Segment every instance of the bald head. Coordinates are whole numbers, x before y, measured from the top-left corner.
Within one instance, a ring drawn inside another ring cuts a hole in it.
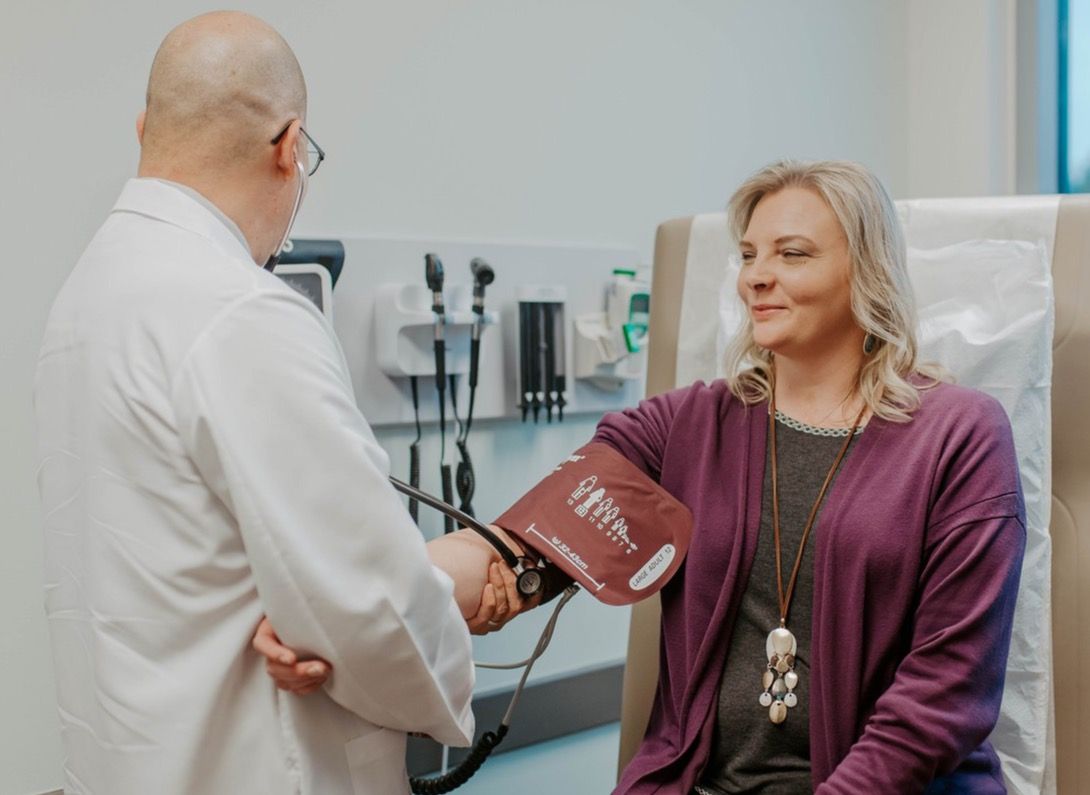
[[[306,111],[306,87],[300,66],[288,44],[273,28],[255,17],[239,12],[213,12],[186,21],[167,34],[155,57],[149,79],[142,142],[142,166],[152,163],[185,172],[212,170],[245,165],[264,154],[271,138],[293,118],[303,119]]]

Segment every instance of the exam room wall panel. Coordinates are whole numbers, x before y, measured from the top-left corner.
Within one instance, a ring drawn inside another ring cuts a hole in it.
[[[871,165],[898,196],[908,195],[910,181],[908,3],[843,0],[750,3],[710,0],[676,3],[606,0],[582,4],[499,0],[489,2],[239,2],[277,26],[295,47],[311,85],[309,128],[331,156],[313,183],[296,231],[305,236],[394,236],[583,243],[635,249],[649,263],[655,227],[662,218],[718,208],[745,173],[778,156],[856,158]],[[41,556],[31,417],[31,384],[40,335],[53,296],[138,161],[133,125],[156,44],[172,25],[213,3],[5,2],[0,33],[0,91],[7,114],[0,133],[6,163],[0,197],[6,280],[0,299],[0,523],[0,656],[9,666],[0,680],[0,795],[39,793],[59,787],[61,758],[40,582]],[[495,513],[560,455],[592,433],[593,418],[573,418],[561,428],[535,429],[509,423],[483,423],[472,439],[479,473],[481,513]],[[556,645],[537,670],[554,674],[624,657],[625,614],[581,598],[566,615]],[[482,657],[507,657],[528,647],[537,616],[479,644]],[[404,469],[406,431],[381,431],[397,469]],[[498,279],[534,279],[534,274],[512,274],[497,263]],[[957,191],[987,193],[989,185],[957,184]],[[503,684],[482,675],[482,688]]]

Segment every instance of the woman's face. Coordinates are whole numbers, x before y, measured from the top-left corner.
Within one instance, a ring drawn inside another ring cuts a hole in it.
[[[790,358],[825,356],[853,344],[861,346],[863,333],[856,323],[851,310],[851,265],[847,238],[835,214],[819,194],[806,188],[789,187],[763,197],[756,206],[739,247],[742,261],[737,288],[752,321],[754,340],[760,346],[776,354]]]

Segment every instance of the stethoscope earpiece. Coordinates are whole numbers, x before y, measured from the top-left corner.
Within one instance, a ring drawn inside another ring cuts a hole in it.
[[[300,162],[296,159],[295,164],[299,177],[299,185],[290,218],[279,245],[262,267],[272,273],[279,262],[281,254],[292,251],[293,246],[289,236],[299,211],[306,187],[306,171]]]

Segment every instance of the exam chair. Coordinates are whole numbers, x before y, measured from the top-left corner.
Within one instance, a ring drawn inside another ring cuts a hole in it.
[[[1048,530],[1052,546],[1051,583],[1052,639],[1052,714],[1040,718],[1048,736],[1034,740],[1041,759],[1047,760],[1040,785],[1021,787],[1020,792],[1071,795],[1090,795],[1090,194],[1055,197],[1008,197],[985,199],[961,199],[898,203],[903,218],[910,207],[951,216],[955,229],[962,213],[974,214],[974,235],[991,239],[1002,224],[1031,206],[1049,202],[1056,208],[1051,264],[1055,301],[1051,406],[1051,514]],[[716,341],[712,333],[690,334],[682,315],[683,296],[716,294],[722,282],[724,252],[701,243],[701,255],[691,256],[692,217],[667,221],[658,228],[654,256],[647,390],[649,397],[692,382],[696,376],[708,380],[715,376]],[[619,772],[632,759],[646,730],[658,676],[660,607],[657,596],[633,607],[623,688]],[[716,296],[698,310],[716,315]],[[909,246],[914,244],[911,224],[906,229]],[[690,301],[684,312],[691,318],[694,308]],[[699,283],[701,291],[686,290]],[[705,363],[694,371],[692,362]],[[1041,576],[1047,588],[1047,570]]]

